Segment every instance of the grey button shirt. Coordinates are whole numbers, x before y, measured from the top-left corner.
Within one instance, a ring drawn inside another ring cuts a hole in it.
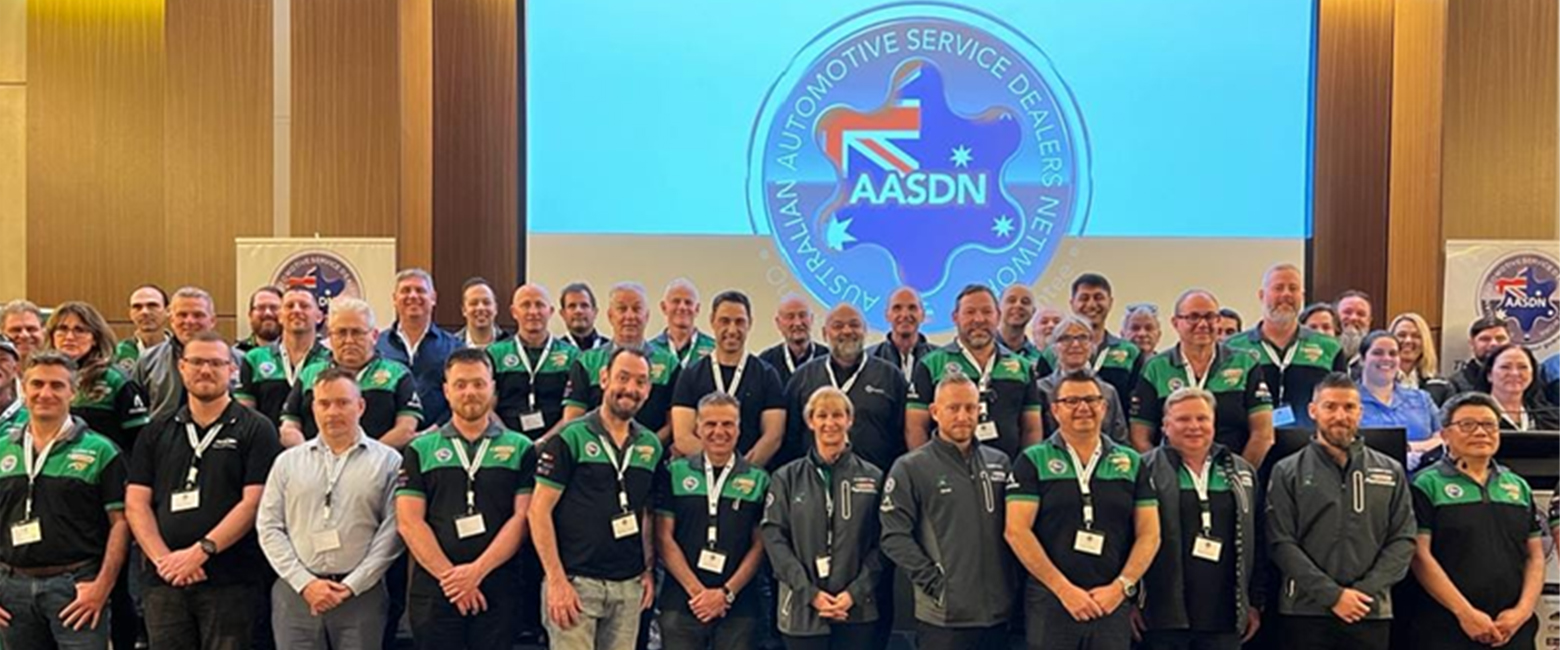
[[[393,494],[402,457],[396,450],[364,435],[360,429],[356,443],[343,455],[335,455],[320,437],[283,452],[276,460],[267,481],[256,522],[262,549],[276,573],[298,592],[320,575],[344,574],[343,584],[359,595],[374,587],[403,548],[397,531]],[[332,550],[319,550],[316,534],[335,529],[341,546]],[[333,473],[340,472],[333,489],[328,489]],[[330,495],[330,518],[326,518],[327,491]]]

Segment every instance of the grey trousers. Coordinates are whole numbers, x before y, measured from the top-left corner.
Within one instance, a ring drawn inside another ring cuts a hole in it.
[[[642,582],[638,577],[623,581],[611,581],[573,576],[570,581],[579,596],[581,611],[577,624],[566,630],[557,625],[544,610],[542,614],[549,637],[551,650],[634,650],[641,616],[640,602],[643,594]],[[543,599],[545,608],[545,586],[543,586]]]
[[[355,596],[321,616],[314,616],[300,593],[293,590],[285,580],[276,580],[272,588],[272,623],[277,647],[292,650],[381,650],[388,604],[388,593],[382,582],[366,593]]]

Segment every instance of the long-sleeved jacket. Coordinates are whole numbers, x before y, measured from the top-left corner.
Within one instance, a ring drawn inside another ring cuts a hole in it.
[[[1004,539],[1005,508],[1004,492],[1012,464],[1002,451],[973,442],[968,458],[954,445],[935,436],[931,442],[898,459],[888,475],[881,504],[882,550],[915,584],[915,615],[919,621],[943,627],[987,627],[1007,621],[1010,615],[1015,577],[1013,557]]]
[[[882,569],[878,510],[883,472],[846,449],[832,465],[825,463],[815,450],[775,471],[772,478],[760,531],[766,553],[780,583],[778,597],[778,627],[782,633],[794,636],[817,636],[828,634],[830,622],[820,618],[811,603],[820,590],[834,595],[848,590],[855,605],[849,611],[848,623],[874,622],[879,615],[873,593]],[[826,542],[830,521],[825,490],[833,498],[833,543],[831,552]],[[830,556],[828,578],[819,578],[817,557]]]
[[[1288,615],[1332,616],[1331,610],[1343,588],[1353,588],[1375,599],[1367,619],[1392,618],[1391,587],[1405,577],[1414,551],[1415,522],[1406,475],[1399,462],[1368,448],[1358,439],[1349,447],[1347,465],[1340,467],[1317,440],[1276,464],[1269,483],[1267,520],[1272,557],[1281,573],[1279,612]]]
[[[1190,625],[1185,587],[1185,536],[1199,533],[1182,529],[1180,469],[1183,463],[1181,455],[1172,447],[1164,445],[1145,453],[1143,466],[1150,477],[1150,483],[1158,497],[1161,541],[1157,555],[1143,579],[1143,612],[1147,630],[1186,630]],[[1249,463],[1226,447],[1216,444],[1210,451],[1214,460],[1213,471],[1221,473],[1234,498],[1237,520],[1235,539],[1226,541],[1226,550],[1234,552],[1236,584],[1221,587],[1236,589],[1236,610],[1234,618],[1238,625],[1245,625],[1248,608],[1255,604],[1252,597],[1260,595],[1264,582],[1254,579],[1254,571],[1258,571],[1259,544],[1257,517],[1256,471]]]

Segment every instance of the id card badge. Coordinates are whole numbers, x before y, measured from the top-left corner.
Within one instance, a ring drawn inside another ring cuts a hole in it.
[[[623,539],[640,533],[638,518],[634,513],[623,513],[614,517],[611,523],[614,536],[615,539]]]
[[[338,532],[334,529],[322,530],[311,534],[311,539],[315,552],[333,551],[341,548],[341,543]]]
[[[542,430],[545,426],[545,421],[542,412],[535,410],[521,412],[519,420],[523,432],[529,433]]]
[[[975,433],[978,440],[985,442],[995,440],[1000,436],[996,424],[993,422],[987,421],[978,424]]]
[[[820,555],[815,558],[815,568],[819,579],[826,579],[830,577],[831,573],[831,564],[832,557],[828,555]]]
[[[1085,529],[1079,529],[1075,535],[1074,551],[1093,556],[1102,556],[1105,538],[1103,533]]]
[[[39,519],[33,518],[15,523],[11,528],[11,543],[14,548],[41,542],[43,538]]]
[[[1217,563],[1220,559],[1222,551],[1222,541],[1212,537],[1201,535],[1195,537],[1192,554],[1195,558]]]
[[[1278,427],[1283,427],[1295,425],[1296,419],[1293,407],[1288,404],[1282,404],[1273,410],[1272,415],[1273,426]]]
[[[455,525],[457,533],[459,539],[465,539],[484,534],[486,531],[484,519],[482,513],[478,513],[460,517],[455,519]]]
[[[708,549],[705,549],[700,552],[698,559],[697,567],[702,570],[712,573],[719,574],[723,573],[727,558],[726,554]]]
[[[199,509],[200,505],[200,493],[198,489],[191,489],[189,490],[177,491],[172,494],[170,501],[170,508],[171,512],[182,512]]]

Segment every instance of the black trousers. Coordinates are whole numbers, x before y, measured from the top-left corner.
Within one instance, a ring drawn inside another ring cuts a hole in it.
[[[955,628],[943,627],[918,621],[916,650],[1005,650],[1007,646],[1007,624],[1003,624],[987,627]]]
[[[663,610],[658,617],[664,650],[751,650],[756,647],[756,635],[760,619],[756,616],[731,613],[708,624],[701,623],[691,612],[677,610]]]
[[[1025,586],[1026,647],[1030,650],[1128,650],[1131,643],[1131,630],[1128,605],[1124,603],[1113,612],[1105,617],[1085,622],[1075,621],[1063,604],[1048,589],[1031,579]]]
[[[1390,639],[1391,620],[1369,620],[1348,624],[1333,616],[1282,616],[1283,635],[1278,646],[1284,650],[1388,650]]]
[[[1143,642],[1140,646],[1140,650],[1239,650],[1242,646],[1241,635],[1233,632],[1223,633],[1178,631],[1149,631],[1145,633]]]
[[[781,634],[787,650],[857,650],[868,647],[873,642],[875,633],[874,623],[844,624],[830,624],[830,634],[815,636],[794,636]]]
[[[251,583],[223,585],[197,584],[181,588],[172,587],[150,578],[142,595],[150,646],[159,650],[249,650],[253,641],[255,615],[262,597],[259,586]]]
[[[416,648],[423,650],[484,650],[492,648],[510,648],[513,642],[515,621],[511,605],[518,599],[518,577],[512,568],[500,569],[488,575],[483,581],[480,588],[488,604],[486,611],[464,617],[443,593],[436,578],[418,566],[412,574],[408,600],[408,610]]]

